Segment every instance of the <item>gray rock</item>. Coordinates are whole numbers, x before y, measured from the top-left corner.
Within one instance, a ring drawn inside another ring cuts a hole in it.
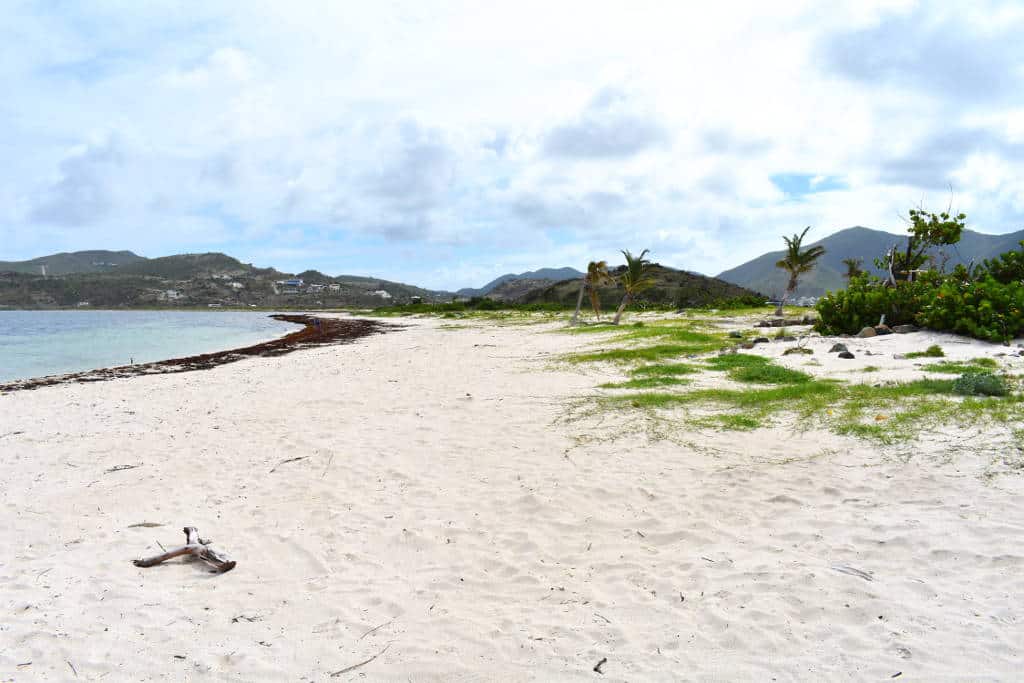
[[[877,335],[887,335],[893,333],[891,329],[887,325],[881,324],[873,328]]]
[[[906,355],[897,353],[893,355],[893,358],[897,360],[906,360]]]
[[[770,343],[770,339],[762,336],[763,337],[758,337],[754,339],[753,338],[753,343],[756,344],[766,343]]]
[[[847,345],[840,343],[836,343],[830,348],[829,353],[840,352],[844,352],[848,351]]]
[[[878,334],[873,327],[864,327],[855,337],[862,338],[867,338],[874,337]]]
[[[848,351],[845,351],[838,354],[839,359],[840,358],[847,359],[854,359],[855,357],[853,354]]]
[[[899,334],[904,334],[916,332],[920,329],[913,325],[909,324],[903,325],[897,325],[892,327],[892,332]]]

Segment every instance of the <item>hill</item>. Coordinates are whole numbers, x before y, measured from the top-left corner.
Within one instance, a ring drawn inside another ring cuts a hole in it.
[[[760,296],[756,292],[719,279],[685,271],[677,270],[658,264],[652,264],[648,271],[655,280],[655,285],[637,297],[636,303],[682,307],[704,305],[718,300],[743,296]],[[581,284],[578,279],[559,282],[542,289],[529,292],[520,300],[524,303],[557,303],[569,306],[575,306]],[[612,311],[620,302],[624,293],[620,285],[615,285],[599,289],[602,308]],[[614,276],[620,274],[625,267],[621,266],[611,271]]]
[[[827,249],[814,271],[804,277],[797,292],[797,296],[822,296],[825,292],[844,288],[846,266],[841,262],[846,258],[862,258],[862,267],[870,272],[881,275],[880,271],[874,267],[873,260],[882,255],[894,245],[906,248],[907,234],[895,234],[858,226],[839,231],[807,246],[821,245]],[[786,284],[786,275],[774,264],[785,255],[783,250],[768,253],[719,274],[720,279],[763,292],[772,297],[781,295]],[[1024,231],[1002,235],[991,235],[965,230],[960,243],[944,250],[948,258],[947,269],[959,264],[977,263],[1015,248],[1024,237]]]
[[[244,264],[237,260],[222,253],[203,253],[201,254],[182,254],[143,260],[127,265],[118,271],[123,274],[140,275],[175,280],[181,280],[217,274],[235,276],[247,274],[254,270],[251,264]]]
[[[495,279],[480,288],[464,288],[457,291],[458,296],[466,297],[487,296],[495,289],[505,283],[512,280],[546,280],[557,282],[565,280],[582,278],[584,273],[570,267],[561,268],[543,268],[518,274],[509,273]]]
[[[0,272],[10,272],[40,275],[44,266],[47,275],[64,275],[76,273],[86,273],[109,272],[146,259],[129,251],[90,250],[86,251],[57,253],[24,261],[0,261]]]

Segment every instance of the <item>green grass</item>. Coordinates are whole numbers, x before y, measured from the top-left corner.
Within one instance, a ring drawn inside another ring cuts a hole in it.
[[[943,361],[926,365],[922,369],[929,372],[948,374],[961,374],[969,372],[975,372],[981,369],[993,369],[998,368],[998,364],[995,360],[990,358],[981,357],[965,361]]]
[[[661,344],[652,346],[628,349],[615,349],[567,355],[564,359],[573,363],[596,362],[615,362],[619,363],[647,361],[657,361],[667,358],[679,357],[685,355],[701,353],[701,348],[689,345],[673,344]]]
[[[655,376],[635,378],[624,382],[614,383],[606,383],[599,385],[600,388],[609,389],[646,389],[667,386],[679,386],[689,384],[690,380],[667,376]]]
[[[728,371],[730,377],[736,381],[747,383],[774,384],[797,384],[811,381],[812,377],[805,373],[772,364],[769,359],[759,356],[747,354],[726,354],[707,360],[706,363],[711,369]]]
[[[692,365],[680,363],[664,364],[646,365],[635,368],[629,373],[634,377],[649,376],[673,376],[693,374],[700,372],[699,368]]]
[[[869,373],[876,372],[880,371],[880,368],[876,366],[866,366],[860,370],[862,371],[860,372]]]
[[[945,355],[942,349],[937,345],[931,345],[924,351],[907,353],[905,358],[929,358],[944,357]]]

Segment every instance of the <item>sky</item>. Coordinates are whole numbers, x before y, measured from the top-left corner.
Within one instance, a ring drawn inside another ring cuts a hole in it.
[[[216,250],[262,267],[369,275],[439,289],[481,285],[501,273],[622,260],[620,251],[650,249],[654,262],[714,275],[782,245],[781,237],[811,225],[810,240],[856,224],[900,233],[911,206],[965,211],[970,229],[1003,234],[1024,226],[1024,3],[983,2],[613,2],[564,0],[363,2],[297,0],[229,2],[4,0],[0,10],[0,260],[20,260],[59,251],[124,248],[149,257]]]

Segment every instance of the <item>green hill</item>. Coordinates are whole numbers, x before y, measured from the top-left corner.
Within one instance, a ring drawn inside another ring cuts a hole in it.
[[[90,250],[86,251],[57,253],[24,261],[0,261],[0,272],[10,272],[40,275],[44,266],[46,274],[55,276],[79,273],[113,272],[128,265],[147,260],[129,251]]]
[[[890,233],[862,227],[852,227],[835,233],[809,245],[825,246],[826,252],[812,272],[804,277],[797,292],[797,296],[821,296],[827,291],[842,289],[846,286],[845,274],[846,266],[841,262],[847,258],[860,258],[865,270],[882,275],[873,265],[873,260],[886,252],[894,245],[905,248],[907,235]],[[785,253],[781,250],[768,253],[719,274],[717,278],[762,292],[772,297],[781,296],[786,284],[786,275],[774,265]],[[960,243],[944,250],[948,258],[947,269],[959,264],[977,263],[1015,248],[1024,237],[1024,231],[1001,235],[991,235],[965,230]]]
[[[139,275],[179,280],[221,274],[233,276],[247,274],[254,270],[250,264],[244,264],[237,260],[222,253],[205,253],[201,254],[182,254],[143,260],[121,268],[119,272],[123,274]]]
[[[721,280],[656,264],[652,264],[648,271],[655,279],[655,286],[640,294],[636,300],[637,304],[683,307],[703,305],[719,300],[743,296],[758,296],[758,292]],[[559,282],[540,290],[530,291],[521,299],[521,303],[557,303],[568,306],[575,306],[581,284],[578,278]],[[599,289],[602,307],[608,310],[614,309],[622,299],[624,293],[620,285],[615,285]],[[624,265],[610,272],[616,275],[624,271]]]

